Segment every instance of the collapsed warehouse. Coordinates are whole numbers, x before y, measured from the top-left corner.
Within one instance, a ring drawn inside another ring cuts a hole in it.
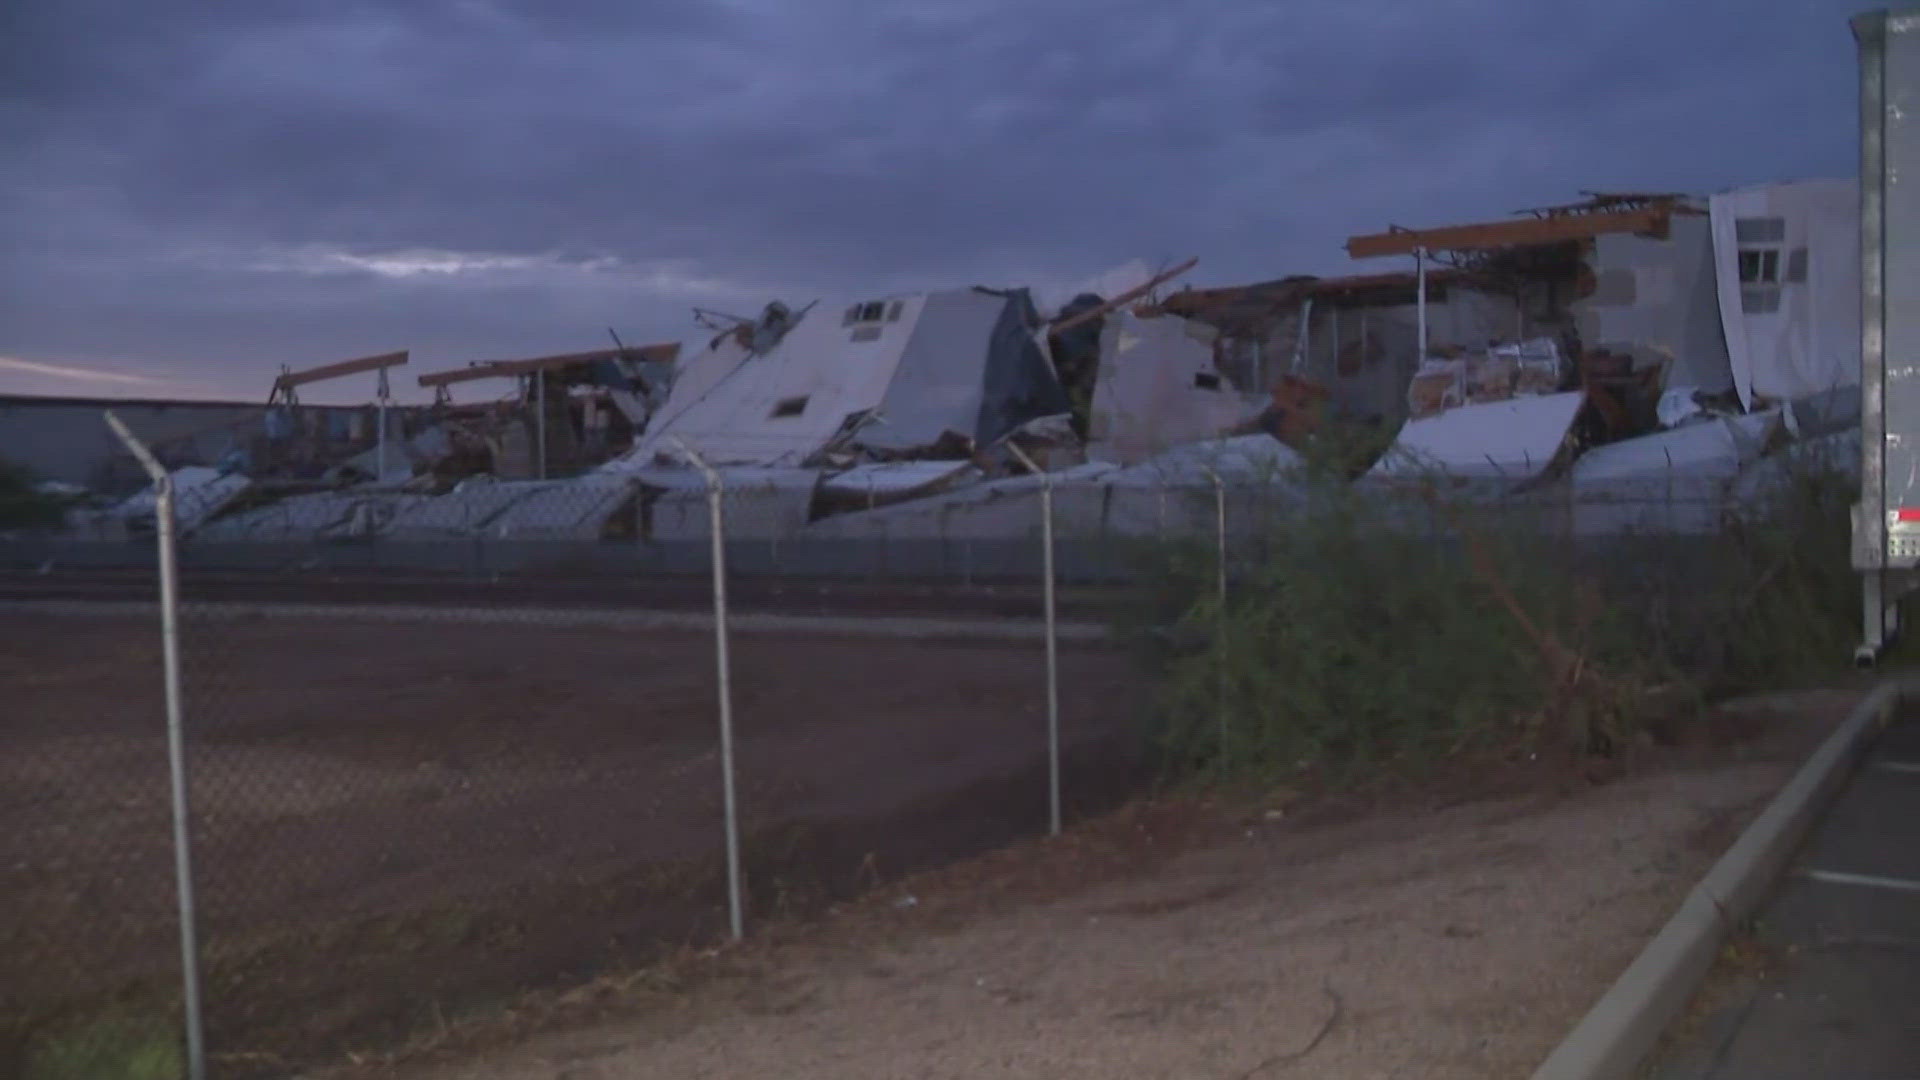
[[[1335,278],[1297,276],[1233,287],[1171,289],[1195,259],[1156,275],[1137,262],[1042,303],[1027,289],[966,288],[797,306],[773,301],[754,319],[699,313],[711,336],[691,349],[671,344],[477,364],[418,377],[437,405],[408,415],[394,439],[330,472],[296,486],[230,462],[181,472],[185,528],[200,545],[467,538],[661,542],[705,536],[705,465],[736,495],[731,536],[849,538],[866,530],[988,537],[1027,535],[1043,482],[1083,527],[1126,534],[1165,527],[1165,487],[1216,482],[1282,488],[1319,430],[1372,431],[1379,451],[1352,471],[1355,483],[1384,485],[1443,474],[1512,497],[1555,484],[1594,504],[1655,481],[1703,501],[1737,499],[1752,475],[1779,469],[1782,448],[1815,446],[1843,464],[1857,461],[1857,184],[1844,180],[1754,187],[1701,199],[1669,194],[1605,194],[1495,222],[1352,237],[1353,259],[1410,258],[1408,268]],[[104,539],[151,512],[150,492],[73,520],[76,534]],[[454,406],[447,388],[484,379],[513,379],[515,394],[483,405]],[[1646,525],[1642,518],[1608,511],[1585,518],[1596,532]]]

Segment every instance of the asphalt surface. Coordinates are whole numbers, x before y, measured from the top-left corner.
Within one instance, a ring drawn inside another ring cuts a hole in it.
[[[1804,846],[1756,920],[1754,935],[1763,959],[1757,972],[1723,962],[1708,982],[1712,1011],[1691,1023],[1647,1072],[1657,1080],[1920,1080],[1920,715],[1910,709],[1884,733]]]

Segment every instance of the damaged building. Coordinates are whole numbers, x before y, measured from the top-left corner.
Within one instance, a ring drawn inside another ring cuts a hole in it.
[[[291,486],[259,469],[217,468],[191,478],[212,497],[197,501],[192,528],[207,542],[439,540],[455,537],[667,544],[704,537],[706,485],[691,456],[719,469],[732,496],[728,528],[737,535],[826,542],[875,527],[979,538],[1028,529],[1040,487],[1019,462],[1037,459],[1077,528],[1124,532],[1165,528],[1169,487],[1251,483],[1245,497],[1275,501],[1313,432],[1333,423],[1376,433],[1375,454],[1350,469],[1357,482],[1392,484],[1440,471],[1503,493],[1563,484],[1582,500],[1659,483],[1707,502],[1736,489],[1783,446],[1844,439],[1857,419],[1857,186],[1850,181],[1809,181],[1693,196],[1609,193],[1496,221],[1422,229],[1395,227],[1347,242],[1355,260],[1405,259],[1386,271],[1165,291],[1196,259],[1155,274],[1139,262],[1042,298],[1029,289],[975,287],[766,307],[753,319],[701,313],[710,335],[692,347],[658,345],[473,364],[419,377],[437,403],[383,426],[329,454],[328,468]],[[455,406],[449,386],[510,379],[514,391],[491,401]],[[318,415],[289,400],[276,405],[287,418]],[[1622,526],[1623,517],[1591,516],[1596,532]],[[362,371],[371,358],[313,371]]]
[[[989,445],[1031,419],[1068,412],[1067,400],[1034,331],[1039,321],[1026,291],[977,288],[863,300],[843,305],[810,304],[795,312],[776,302],[759,319],[718,335],[705,350],[686,359],[656,420],[631,452],[603,466],[612,472],[683,461],[683,446],[719,465],[815,466],[914,456],[966,456],[974,448]]]

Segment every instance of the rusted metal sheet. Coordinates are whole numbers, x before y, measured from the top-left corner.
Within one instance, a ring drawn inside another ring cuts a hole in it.
[[[1417,287],[1417,276],[1411,273],[1396,272],[1328,278],[1292,277],[1244,285],[1182,291],[1143,311],[1143,315],[1171,314],[1213,322],[1256,319],[1292,309],[1308,299],[1337,306],[1368,302],[1380,306],[1413,302]],[[1466,271],[1447,268],[1431,270],[1427,273],[1430,295],[1447,287],[1471,282],[1476,276]]]
[[[1351,237],[1345,246],[1353,259],[1412,254],[1417,250],[1440,251],[1472,251],[1556,244],[1612,233],[1628,233],[1658,239],[1666,238],[1674,208],[1665,205],[1638,209],[1539,217],[1420,230],[1395,229],[1384,233]]]

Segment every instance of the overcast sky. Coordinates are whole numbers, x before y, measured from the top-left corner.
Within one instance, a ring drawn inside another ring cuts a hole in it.
[[[0,392],[262,398],[276,370],[407,347],[417,373],[476,360],[603,347],[609,325],[630,342],[692,338],[691,306],[750,314],[775,296],[793,303],[926,286],[1064,283],[1136,257],[1158,264],[1197,254],[1196,285],[1398,266],[1349,263],[1340,245],[1350,233],[1483,219],[1574,198],[1581,189],[1706,191],[1770,180],[1856,173],[1856,60],[1847,20],[1866,0],[1582,0],[1257,0],[1193,5],[1117,0],[723,2],[697,0],[5,0],[0,18]],[[366,400],[373,380],[366,376],[311,393],[312,400]]]

